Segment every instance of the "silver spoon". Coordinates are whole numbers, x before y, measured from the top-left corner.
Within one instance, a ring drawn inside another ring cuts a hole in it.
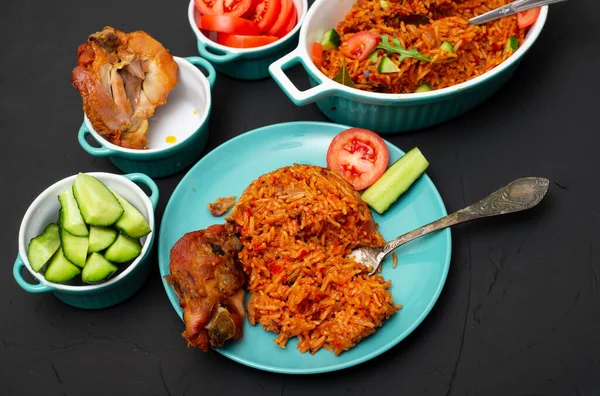
[[[429,233],[471,220],[517,212],[529,209],[537,205],[544,197],[549,187],[549,181],[544,178],[528,177],[516,180],[475,203],[467,207],[405,234],[377,248],[363,247],[355,249],[350,255],[358,262],[370,268],[369,276],[374,274],[385,257],[399,246]]]
[[[568,0],[517,0],[513,2],[478,16],[470,19],[469,23],[473,25],[478,25],[521,12],[530,9]],[[406,24],[421,25],[426,25],[432,22],[432,19],[425,15],[421,14],[410,14],[402,16],[397,16],[397,18]]]

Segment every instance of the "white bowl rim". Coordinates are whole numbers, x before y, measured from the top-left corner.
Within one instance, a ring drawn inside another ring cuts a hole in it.
[[[497,75],[521,59],[521,58],[530,48],[539,36],[546,21],[548,13],[548,6],[543,6],[537,20],[531,28],[530,26],[529,36],[525,39],[523,43],[512,56],[492,69],[474,78],[453,86],[427,92],[398,94],[390,93],[376,93],[348,87],[332,80],[320,71],[313,63],[306,49],[306,39],[309,22],[313,16],[319,11],[320,5],[334,0],[316,0],[307,14],[305,23],[301,27],[298,47],[299,55],[304,60],[303,64],[309,68],[309,75],[314,76],[322,81],[316,86],[326,85],[332,90],[343,91],[349,94],[367,99],[381,100],[388,101],[391,99],[432,99],[441,96],[445,96],[469,88]],[[336,96],[334,93],[325,96]]]
[[[202,82],[202,87],[205,93],[206,103],[202,112],[200,126],[199,128],[184,139],[176,142],[168,147],[140,150],[121,147],[112,143],[95,131],[88,117],[84,114],[84,122],[86,127],[95,139],[100,145],[113,151],[141,156],[148,154],[161,153],[175,150],[176,147],[186,142],[192,137],[196,135],[206,125],[212,104],[212,98],[210,84],[206,76],[195,66],[185,58],[173,56],[179,67],[185,67],[198,76]]]
[[[299,0],[303,5],[303,10],[301,15],[298,15],[298,19],[295,26],[287,35],[272,43],[264,46],[252,48],[237,48],[229,47],[219,44],[208,38],[201,32],[196,23],[194,16],[195,5],[194,0],[190,0],[188,8],[188,21],[198,40],[211,47],[212,48],[217,49],[223,52],[233,54],[243,54],[254,53],[271,49],[288,41],[299,31],[306,17],[308,10],[308,0]]]
[[[32,276],[36,278],[40,283],[49,286],[54,291],[78,292],[79,293],[97,291],[115,284],[129,275],[147,255],[149,247],[154,237],[155,227],[154,208],[149,198],[143,190],[132,181],[123,176],[117,174],[102,172],[82,172],[100,179],[108,179],[117,180],[124,183],[139,196],[142,197],[146,210],[149,214],[147,221],[152,231],[147,236],[139,256],[121,273],[105,282],[91,285],[76,286],[70,285],[65,285],[47,281],[41,273],[37,273],[31,267],[27,255],[27,248],[29,241],[25,241],[25,231],[31,217],[35,215],[35,211],[38,205],[43,201],[47,199],[57,199],[58,192],[57,189],[60,184],[72,181],[77,177],[77,174],[66,177],[56,182],[44,190],[30,205],[23,218],[20,226],[18,239],[19,249],[19,255],[25,266]]]

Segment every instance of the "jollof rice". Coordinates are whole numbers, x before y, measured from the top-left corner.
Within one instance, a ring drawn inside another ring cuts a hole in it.
[[[516,16],[509,16],[478,26],[468,24],[468,19],[507,4],[512,0],[357,0],[343,21],[339,22],[336,29],[342,40],[348,39],[355,33],[367,31],[380,35],[386,35],[397,38],[405,49],[417,49],[421,54],[430,58],[430,62],[407,58],[400,62],[397,54],[387,55],[401,71],[393,73],[381,73],[377,70],[383,56],[375,64],[368,59],[360,60],[347,58],[337,49],[324,51],[321,71],[332,79],[338,73],[344,61],[355,87],[362,90],[385,93],[413,93],[421,84],[427,84],[433,89],[440,89],[458,84],[478,76],[492,69],[507,59],[515,52],[511,49],[506,50],[506,44],[510,36],[516,37],[520,46],[525,36],[525,30],[518,28]],[[422,26],[408,25],[398,19],[397,15],[407,15],[414,13],[424,14],[434,19],[432,23]],[[448,52],[440,48],[444,41],[450,41],[455,52]],[[382,56],[386,52],[379,50]]]
[[[282,168],[262,176],[253,182],[245,191],[227,219],[236,226],[243,248],[239,255],[245,271],[249,275],[248,288],[250,295],[248,303],[248,317],[251,324],[261,323],[265,330],[278,333],[275,343],[283,348],[290,338],[297,337],[299,351],[314,353],[323,347],[337,354],[349,349],[363,338],[371,334],[401,307],[394,303],[389,288],[392,284],[378,275],[368,276],[366,268],[346,256],[357,246],[380,246],[384,241],[378,231],[368,208],[359,195],[342,177],[321,167],[306,165],[295,165]]]

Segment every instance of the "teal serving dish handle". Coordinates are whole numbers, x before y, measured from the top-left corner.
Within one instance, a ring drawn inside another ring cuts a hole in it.
[[[39,293],[43,293],[55,290],[55,288],[51,286],[42,283],[36,284],[32,284],[25,280],[22,275],[22,269],[26,267],[25,263],[18,254],[13,267],[13,275],[15,280],[19,285],[23,289],[28,292],[36,294]]]
[[[209,49],[206,43],[199,40],[198,41],[197,47],[200,55],[211,62],[217,64],[221,64],[235,61],[236,60],[243,56],[241,53],[235,53],[220,51],[213,49]]]
[[[288,41],[268,50],[260,50],[250,55],[220,51],[208,46],[203,42],[198,40],[197,45],[199,54],[203,57],[211,61],[216,69],[220,72],[232,78],[244,80],[255,80],[264,79],[269,77],[269,65],[287,53],[294,49],[298,41],[298,33],[296,32]]]
[[[214,86],[216,79],[216,72],[214,68],[210,62],[200,57],[196,56],[191,56],[193,57],[189,57],[183,58],[186,60],[196,66],[202,68],[207,72],[206,77],[209,83],[211,90]]]
[[[129,174],[120,175],[126,178],[135,183],[139,183],[144,185],[150,189],[150,195],[148,197],[152,205],[153,210],[155,210],[158,204],[159,194],[159,190],[156,184],[151,178],[146,175],[142,173],[133,173]]]
[[[179,66],[180,80],[175,88],[170,94],[167,104],[156,110],[161,112],[161,122],[163,126],[178,125],[177,132],[190,131],[187,135],[175,144],[166,147],[161,143],[165,133],[154,134],[154,144],[158,144],[159,149],[143,150],[126,149],[112,144],[94,131],[90,130],[91,126],[84,120],[78,132],[78,142],[85,151],[95,157],[108,157],[117,168],[126,173],[143,173],[152,177],[164,177],[177,173],[195,162],[202,153],[207,143],[209,132],[208,126],[212,103],[211,92],[216,80],[216,70],[209,61],[197,56],[182,58],[175,58]],[[192,106],[196,103],[205,103],[199,121],[194,113],[173,108],[179,105]],[[90,134],[100,147],[95,147],[87,141]],[[203,69],[205,73],[201,73],[197,68]]]
[[[40,282],[36,284],[32,284],[23,277],[22,270],[26,268],[33,274],[31,270],[20,255],[18,254],[13,267],[13,276],[18,285],[27,292],[35,294],[51,292],[60,300],[71,306],[84,309],[100,309],[115,305],[127,299],[137,292],[147,279],[152,267],[145,263],[154,243],[154,236],[158,230],[154,229],[150,236],[144,254],[131,264],[131,270],[119,274],[116,278],[100,284],[81,286],[67,286],[59,284]],[[150,190],[150,195],[147,196],[154,212],[157,206],[159,197],[159,189],[153,180],[145,174],[133,173],[134,174],[119,175],[131,181],[144,185]],[[153,223],[155,229],[157,224]]]
[[[293,103],[299,106],[305,105],[333,95],[345,95],[344,91],[337,88],[335,84],[325,83],[323,79],[311,72],[307,62],[313,62],[302,57],[300,51],[296,49],[270,65],[269,70],[275,81]],[[301,92],[285,73],[285,71],[300,63],[309,76],[314,83],[311,88]]]

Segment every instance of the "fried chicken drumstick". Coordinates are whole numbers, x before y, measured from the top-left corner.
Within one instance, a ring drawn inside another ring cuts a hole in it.
[[[206,229],[187,233],[177,241],[170,251],[170,274],[165,279],[172,285],[183,309],[183,317],[186,327],[182,335],[188,341],[188,345],[200,348],[206,352],[209,347],[220,348],[228,339],[238,339],[242,337],[242,326],[245,316],[243,286],[245,282],[245,275],[236,255],[241,248],[241,243],[227,232],[224,225],[212,225]]]
[[[156,107],[165,104],[169,93],[177,83],[178,66],[171,55],[159,42],[143,31],[126,33],[111,27],[105,27],[102,31],[90,35],[87,41],[78,48],[78,64],[72,72],[72,84],[79,92],[83,101],[83,108],[95,131],[102,135],[112,143],[126,148],[139,149],[147,148],[146,132],[148,128],[148,120],[154,113]]]

